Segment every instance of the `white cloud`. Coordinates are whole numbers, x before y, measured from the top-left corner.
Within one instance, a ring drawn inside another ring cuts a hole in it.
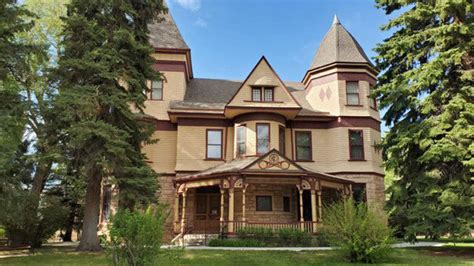
[[[187,9],[191,11],[197,11],[200,9],[201,5],[201,0],[174,0],[175,2],[185,9]]]
[[[207,27],[207,23],[204,19],[200,18],[199,18],[195,21],[195,25],[201,27]]]

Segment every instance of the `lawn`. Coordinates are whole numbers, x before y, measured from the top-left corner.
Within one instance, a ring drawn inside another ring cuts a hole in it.
[[[160,257],[160,265],[275,265],[309,265],[322,264],[341,265],[348,264],[334,251],[308,251],[302,252],[280,251],[227,251],[205,250],[187,250],[182,252],[179,259],[175,259],[176,251],[173,255],[165,251]],[[393,264],[436,265],[474,265],[474,248],[470,247],[438,247],[440,248],[396,249],[392,255],[384,263]],[[105,253],[76,253],[70,248],[44,248],[39,250],[33,255],[26,257],[4,258],[0,260],[0,265],[110,265]]]

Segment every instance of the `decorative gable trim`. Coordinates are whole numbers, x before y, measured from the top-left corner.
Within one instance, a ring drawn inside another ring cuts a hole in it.
[[[309,172],[300,166],[295,163],[276,149],[273,149],[268,152],[241,170],[244,172],[247,171],[267,171],[269,170],[280,171],[301,172],[305,174]]]

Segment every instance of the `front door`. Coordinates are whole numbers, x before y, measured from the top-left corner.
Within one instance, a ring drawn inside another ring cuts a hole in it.
[[[220,217],[220,194],[216,193],[199,193],[199,190],[196,194],[196,205],[195,222],[193,228],[193,233],[219,233],[220,225],[219,221]]]

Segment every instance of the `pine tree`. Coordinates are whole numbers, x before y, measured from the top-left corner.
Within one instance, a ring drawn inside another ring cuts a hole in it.
[[[377,56],[376,61],[381,73],[378,86],[374,94],[380,98],[382,108],[386,108],[384,119],[390,130],[384,138],[383,143],[386,166],[398,177],[389,188],[390,196],[388,204],[391,214],[391,223],[397,227],[398,233],[411,240],[415,240],[418,233],[435,239],[448,233],[454,236],[459,236],[469,231],[473,224],[474,189],[471,178],[474,170],[474,88],[473,84],[474,48],[474,21],[472,0],[433,1],[377,0],[377,6],[389,14],[401,12],[381,29],[393,32],[390,37],[376,47]]]
[[[65,157],[72,159],[81,176],[86,176],[86,190],[82,236],[78,251],[92,251],[100,249],[97,231],[101,183],[105,179],[111,180],[119,185],[120,201],[129,208],[133,208],[136,204],[145,203],[152,199],[156,190],[156,174],[145,162],[145,157],[140,150],[140,145],[144,142],[150,141],[151,131],[147,123],[136,118],[144,106],[145,96],[144,92],[149,90],[146,85],[147,80],[159,79],[159,74],[152,70],[153,59],[150,57],[153,50],[149,44],[147,27],[165,8],[162,0],[131,0],[125,1],[91,0],[73,0],[68,7],[68,15],[65,19],[64,40],[64,51],[60,56],[57,74],[60,94],[56,103],[58,118],[57,124],[63,128],[60,137]]]

